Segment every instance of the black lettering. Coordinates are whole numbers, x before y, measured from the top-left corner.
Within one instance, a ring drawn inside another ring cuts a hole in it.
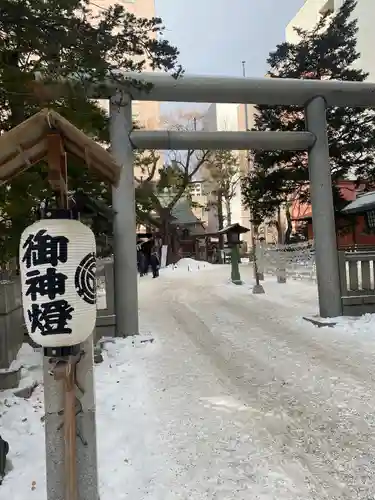
[[[68,256],[68,244],[69,240],[64,236],[50,236],[44,228],[36,233],[36,235],[30,234],[23,246],[25,250],[24,254],[22,258],[22,262],[25,262],[27,267],[49,264],[55,267],[59,262],[66,263]]]
[[[40,271],[36,270],[30,271],[26,274],[27,278],[25,282],[28,287],[26,292],[26,296],[30,296],[31,300],[35,301],[38,295],[43,296],[47,296],[50,300],[54,300],[57,295],[64,295],[65,291],[65,285],[67,278],[65,274],[56,272],[55,268],[52,267],[47,269],[46,274],[42,275],[41,276]]]
[[[35,333],[38,329],[41,335],[62,334],[71,334],[72,330],[68,325],[68,321],[72,319],[72,312],[74,311],[74,307],[69,304],[65,299],[39,304],[32,304],[28,312],[29,319],[31,323],[31,332]]]

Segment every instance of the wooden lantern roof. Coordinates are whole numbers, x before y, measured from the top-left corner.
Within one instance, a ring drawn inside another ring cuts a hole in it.
[[[222,234],[235,233],[242,234],[246,233],[250,231],[250,229],[243,226],[238,223],[234,223],[218,231],[217,234]]]
[[[114,186],[118,184],[121,168],[115,161],[109,152],[77,128],[71,123],[53,110],[43,109],[14,128],[0,136],[0,184],[7,182],[17,175],[28,169],[43,159],[47,160],[50,153],[51,145],[50,140],[53,136],[57,137],[60,150],[58,154],[62,155],[66,152],[83,160],[89,168],[93,171],[104,181]]]

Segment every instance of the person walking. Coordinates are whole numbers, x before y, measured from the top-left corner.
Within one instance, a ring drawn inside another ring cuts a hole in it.
[[[151,270],[152,269],[153,278],[155,278],[159,277],[160,262],[158,249],[154,244],[151,250],[150,259]]]
[[[147,260],[142,247],[142,242],[140,242],[137,246],[137,261],[138,271],[141,277],[147,274],[146,267],[146,262]]]

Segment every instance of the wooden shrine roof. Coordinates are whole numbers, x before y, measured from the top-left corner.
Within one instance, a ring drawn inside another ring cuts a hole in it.
[[[5,183],[45,158],[48,153],[48,136],[53,133],[57,133],[61,138],[62,146],[66,152],[83,160],[89,168],[93,170],[102,180],[114,186],[118,184],[121,169],[109,152],[81,131],[55,111],[43,109],[14,128],[0,136],[0,184]]]

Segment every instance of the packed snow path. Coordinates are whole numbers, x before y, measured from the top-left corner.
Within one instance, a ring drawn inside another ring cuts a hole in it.
[[[179,498],[175,491],[186,483],[180,498],[254,499],[361,499],[374,498],[375,488],[373,473],[375,455],[374,340],[363,345],[339,332],[311,327],[301,320],[302,313],[314,311],[314,303],[308,301],[298,283],[277,286],[272,285],[271,296],[252,296],[248,288],[239,290],[235,285],[224,287],[225,273],[214,270],[156,284],[141,295],[141,306],[148,323],[152,321],[162,343],[162,347],[155,371],[155,395],[161,427],[161,435],[174,469],[178,463],[178,477],[168,482],[169,498]],[[295,294],[290,301],[286,296],[290,288],[300,289],[300,295]]]
[[[104,363],[96,367],[99,455],[101,500],[204,500],[373,500],[375,492],[373,473],[375,461],[375,403],[373,392],[375,339],[373,318],[369,317],[352,326],[344,322],[342,328],[318,329],[302,320],[302,315],[316,312],[315,284],[292,282],[278,286],[273,280],[265,282],[266,296],[253,296],[249,286],[238,287],[228,283],[228,267],[214,266],[195,272],[163,270],[160,280],[145,277],[140,280],[141,338],[108,343]],[[29,401],[8,398],[6,411],[0,420],[3,436],[11,442],[13,468],[0,489],[0,498],[44,500],[43,425],[40,421],[42,392],[39,388]],[[241,272],[246,281],[251,281],[251,268],[244,266]],[[32,481],[36,482],[35,491],[30,490]]]

